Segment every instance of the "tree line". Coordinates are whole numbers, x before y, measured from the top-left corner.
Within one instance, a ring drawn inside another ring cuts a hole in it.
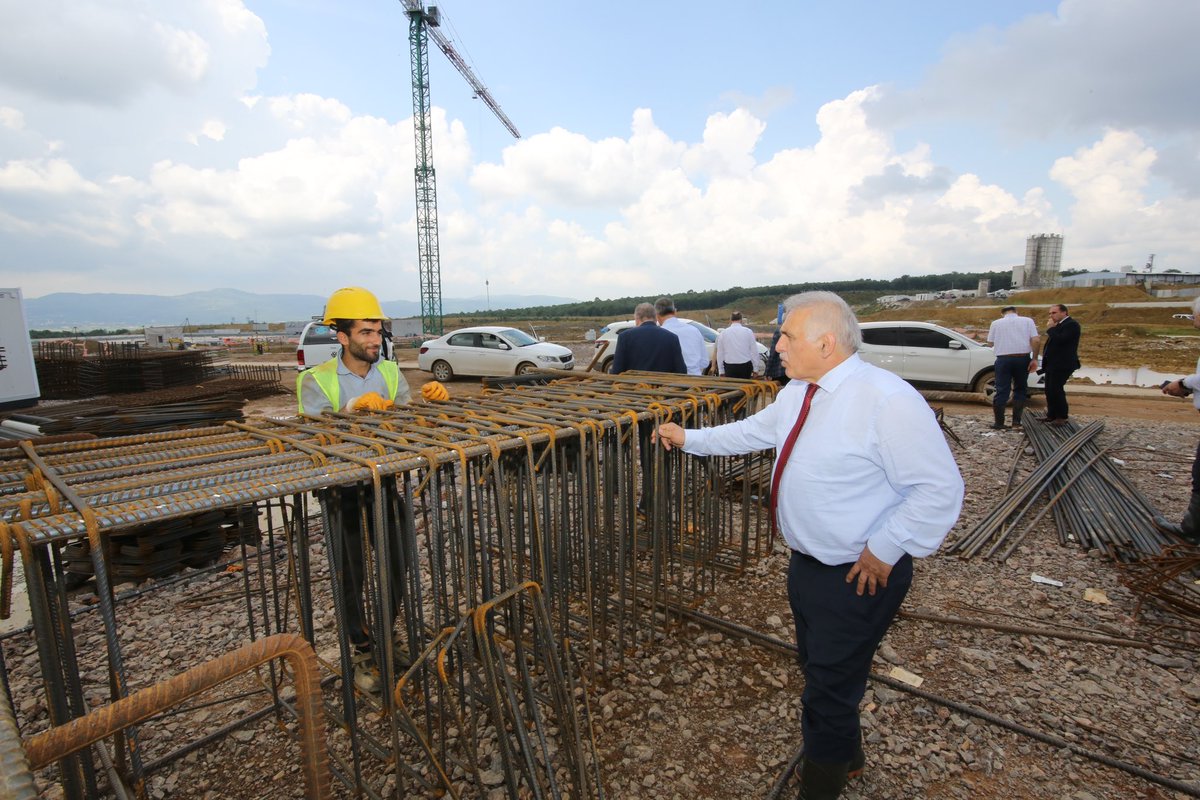
[[[955,272],[921,276],[904,275],[893,279],[860,279],[844,281],[812,282],[751,287],[736,286],[728,289],[699,291],[690,290],[673,296],[677,303],[692,309],[712,309],[742,304],[755,300],[774,303],[799,292],[817,290],[833,291],[846,297],[848,302],[863,302],[862,298],[887,294],[910,294],[951,289],[975,289],[980,280],[988,279],[992,290],[1009,289],[1011,285],[1011,271],[969,273]],[[629,316],[635,304],[654,300],[657,296],[633,296],[606,300],[598,298],[590,301],[525,308],[469,312],[455,315],[464,318],[511,319],[547,319],[592,316],[598,317]]]

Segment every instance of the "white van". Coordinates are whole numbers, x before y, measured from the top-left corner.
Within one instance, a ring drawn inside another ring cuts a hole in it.
[[[296,355],[298,372],[313,367],[340,355],[340,345],[332,328],[319,320],[314,320],[305,326],[299,338]],[[389,360],[392,356],[392,349],[389,332],[385,329],[381,357]]]

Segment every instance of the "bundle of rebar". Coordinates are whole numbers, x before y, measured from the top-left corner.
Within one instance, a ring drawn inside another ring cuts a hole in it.
[[[1152,523],[1156,510],[1094,441],[1103,429],[1102,422],[1093,422],[1083,427],[1046,425],[1039,416],[1027,415],[1023,426],[1040,464],[1005,496],[973,529],[945,549],[968,558],[985,551],[983,557],[1007,560],[1046,514],[1052,511],[1059,540],[1062,545],[1073,544],[1086,551],[1096,549],[1115,561],[1132,561],[1148,555],[1157,555],[1171,540]],[[1036,514],[1029,514],[1045,495],[1047,503]]]
[[[439,710],[405,715],[398,696],[364,697],[345,679],[326,710],[338,720],[329,743],[336,778],[357,793],[422,792],[445,781],[433,774],[449,757],[428,755],[437,743],[461,743],[463,725],[487,726],[483,738],[498,745],[511,797],[542,783],[545,796],[594,796],[583,778],[560,782],[588,759],[576,741],[549,763],[539,738],[561,727],[532,699],[546,696],[520,669],[551,670],[543,655],[531,661],[518,653],[545,653],[553,640],[577,655],[586,677],[621,666],[629,649],[650,638],[672,608],[692,605],[713,588],[717,570],[740,570],[770,546],[763,505],[746,501],[751,483],[732,496],[725,485],[729,459],[688,457],[650,444],[653,425],[670,419],[691,427],[736,420],[771,402],[776,384],[635,373],[611,375],[559,373],[548,385],[515,387],[460,401],[420,402],[383,412],[265,420],[85,442],[0,450],[0,598],[7,597],[13,553],[22,555],[50,717],[63,721],[86,711],[79,676],[103,667],[98,654],[80,652],[66,605],[62,559],[45,555],[87,540],[99,597],[110,682],[118,694],[146,680],[126,669],[105,541],[136,528],[244,506],[269,523],[265,548],[245,555],[243,599],[251,636],[300,630],[319,653],[339,653],[324,666],[334,675],[349,675],[353,653],[345,636],[349,603],[337,580],[330,581],[338,628],[323,627],[314,620],[315,566],[308,553],[321,535],[330,575],[340,574],[347,531],[355,531],[367,554],[366,623],[373,634],[383,685],[396,688],[407,659],[419,663],[441,631],[458,626],[466,609],[482,608],[533,580],[545,600],[547,637],[538,640],[524,623],[501,626],[485,614],[481,623],[511,664],[508,672],[463,683],[453,694],[429,669],[407,670],[404,706]],[[90,756],[71,756],[60,768],[69,796],[88,794],[96,768]],[[127,770],[136,777],[173,756],[139,750],[136,730],[128,730]],[[470,783],[473,766],[461,764],[447,778]],[[771,454],[752,455],[746,469],[762,472]],[[523,701],[512,690],[522,680],[534,691]],[[286,540],[284,559],[274,557],[278,538]],[[344,513],[346,495],[355,498],[353,517]],[[396,604],[400,613],[396,630],[389,623]]]
[[[47,406],[0,415],[0,438],[15,439],[76,433],[88,433],[107,436],[133,434],[217,424],[228,421],[242,421],[244,401],[286,392],[278,365],[239,365],[224,368],[225,376],[198,385],[127,394],[110,395],[100,398]]]

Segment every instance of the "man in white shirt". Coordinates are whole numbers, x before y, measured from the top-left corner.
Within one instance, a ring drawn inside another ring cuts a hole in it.
[[[874,654],[912,583],[912,558],[933,554],[957,520],[963,497],[963,481],[933,413],[918,393],[899,377],[859,359],[861,335],[854,313],[838,295],[829,292],[809,292],[789,297],[778,350],[791,380],[768,408],[744,420],[708,429],[685,430],[673,422],[662,425],[655,434],[663,446],[698,455],[733,455],[777,447],[772,502],[783,538],[791,551],[787,586],[795,623],[799,660],[805,672],[802,723],[804,742],[800,798],[832,800],[865,765],[858,712]]]
[[[992,345],[996,354],[995,365],[995,395],[993,399],[994,421],[992,428],[996,430],[1005,430],[1005,409],[1011,393],[1013,400],[1013,428],[1020,428],[1023,409],[1026,403],[1028,374],[1037,369],[1037,357],[1040,350],[1040,334],[1032,318],[1018,316],[1015,305],[1002,308],[1002,317],[991,323],[986,341]]]
[[[718,335],[716,351],[716,360],[720,375],[736,378],[748,379],[752,377],[754,370],[754,364],[757,359],[757,340],[752,331],[741,323],[742,315],[739,311],[733,311],[730,318],[730,325]]]
[[[1200,544],[1200,447],[1198,445],[1192,465],[1192,492],[1189,504],[1179,525],[1168,523],[1160,517],[1155,517],[1155,522],[1162,528],[1181,537],[1192,544]],[[1200,412],[1200,361],[1197,361],[1196,374],[1163,384],[1162,389],[1163,394],[1179,397],[1191,396],[1194,407]],[[1193,326],[1200,329],[1200,297],[1193,302]]]
[[[688,375],[701,375],[709,365],[710,361],[703,334],[694,326],[676,318],[676,308],[671,297],[660,297],[654,304],[659,325],[673,333],[679,338]]]

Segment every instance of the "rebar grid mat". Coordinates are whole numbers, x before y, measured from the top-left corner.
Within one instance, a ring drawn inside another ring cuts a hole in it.
[[[42,397],[48,399],[72,399],[126,392],[153,391],[186,384],[195,384],[218,376],[214,363],[215,353],[205,350],[165,351],[153,350],[126,343],[117,344],[101,343],[100,352],[93,356],[83,355],[74,343],[39,342],[35,355],[35,367],[38,374]]]
[[[948,546],[945,551],[969,558],[983,552],[984,557],[1007,560],[1047,513],[1052,512],[1061,545],[1073,544],[1086,551],[1096,548],[1115,561],[1132,561],[1157,554],[1173,541],[1153,524],[1154,508],[1107,455],[1111,448],[1100,449],[1094,440],[1104,429],[1098,420],[1080,428],[1073,425],[1057,427],[1047,425],[1038,417],[1027,414],[1024,429],[1039,462],[1036,468],[1007,494],[972,530]],[[1040,510],[1027,518],[1044,493],[1050,498]]]
[[[261,549],[243,548],[242,594],[248,638],[298,630],[324,655],[329,676],[353,674],[355,657],[342,632],[356,603],[342,583],[355,541],[364,553],[367,579],[361,626],[370,633],[383,686],[394,687],[407,660],[415,659],[470,609],[479,608],[534,580],[544,590],[546,632],[533,637],[514,621],[501,626],[506,642],[542,641],[519,649],[526,665],[483,690],[480,681],[462,685],[453,703],[463,718],[493,708],[491,751],[519,753],[526,767],[502,774],[511,794],[535,796],[592,797],[597,790],[575,766],[558,776],[559,764],[527,751],[529,701],[512,700],[513,684],[541,699],[546,693],[530,677],[549,663],[528,653],[550,653],[547,636],[578,655],[584,677],[620,668],[628,649],[651,637],[670,607],[693,605],[712,588],[717,570],[740,570],[769,547],[765,514],[751,481],[741,481],[732,495],[723,476],[732,470],[762,475],[770,455],[696,459],[648,445],[654,422],[672,419],[687,425],[719,424],[754,412],[773,398],[775,384],[657,375],[568,375],[544,386],[521,386],[462,401],[404,406],[390,412],[267,420],[185,431],[48,445],[0,459],[0,591],[8,599],[15,551],[21,552],[49,719],[55,726],[84,713],[81,661],[107,669],[114,701],[147,680],[140,671],[126,669],[104,540],[112,534],[221,509],[252,507],[266,535]],[[461,729],[437,694],[446,688],[426,677],[410,684],[421,697],[407,716],[389,691],[375,699],[344,679],[326,699],[328,715],[342,722],[328,734],[335,779],[369,798],[432,791],[432,772],[460,770],[475,793],[468,769],[440,758],[433,761],[418,743],[456,742]],[[97,583],[107,665],[99,663],[99,652],[77,646],[67,603],[63,548],[86,540]],[[134,783],[195,745],[143,756],[135,728],[113,743],[123,771]],[[82,753],[62,761],[59,776],[68,797],[95,797],[98,766]],[[310,551],[321,549],[312,530],[313,493],[320,499],[320,524],[330,580],[314,581]],[[591,751],[562,741],[554,746],[570,763],[591,765]],[[524,715],[525,727],[494,711],[501,699]],[[336,625],[318,613],[332,604]],[[554,706],[557,731],[566,707]]]

